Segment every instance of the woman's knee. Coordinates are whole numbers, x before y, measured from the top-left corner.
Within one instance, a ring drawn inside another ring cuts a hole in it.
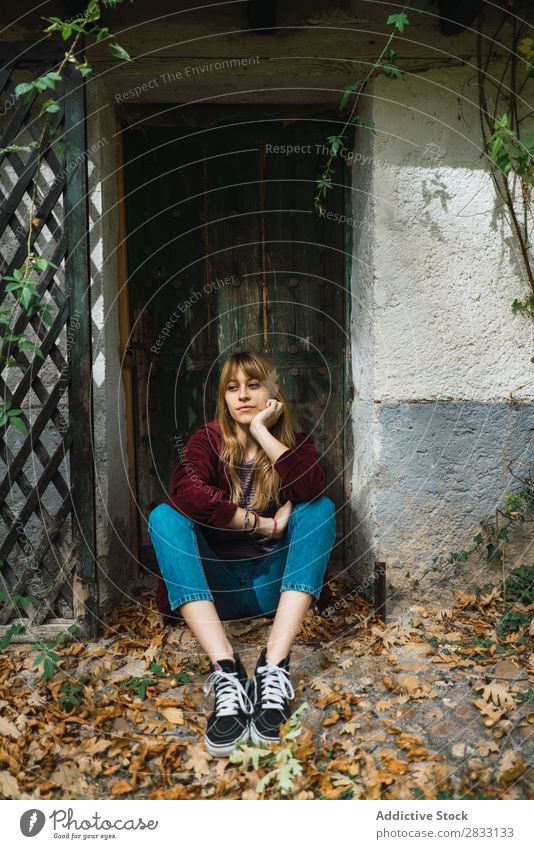
[[[293,509],[298,508],[296,509],[300,512],[304,511],[316,514],[320,514],[329,517],[335,516],[336,510],[334,502],[326,496],[320,496],[322,497],[312,500],[298,503]]]
[[[171,505],[162,503],[153,508],[149,514],[148,523],[148,530],[149,534],[171,523],[179,523],[183,522],[190,525],[192,520],[183,514],[176,510]]]
[[[305,522],[321,533],[330,532],[333,540],[335,541],[337,531],[336,524],[336,510],[335,503],[329,497],[323,496],[312,501],[301,502],[295,505],[297,509],[291,527],[296,527],[295,523],[301,524]],[[290,521],[293,514],[293,510],[290,516]]]

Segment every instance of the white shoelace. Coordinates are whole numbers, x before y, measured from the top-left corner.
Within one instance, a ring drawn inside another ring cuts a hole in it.
[[[236,672],[226,672],[223,670],[214,670],[204,684],[204,691],[207,695],[213,688],[215,691],[215,711],[218,716],[224,716],[237,715],[239,706],[247,715],[253,713],[253,705],[243,685],[239,679]]]
[[[261,705],[262,709],[272,709],[281,710],[284,706],[284,698],[290,700],[294,697],[295,693],[289,677],[289,673],[285,668],[277,666],[266,659],[265,665],[257,668],[256,673],[264,675],[262,682]]]

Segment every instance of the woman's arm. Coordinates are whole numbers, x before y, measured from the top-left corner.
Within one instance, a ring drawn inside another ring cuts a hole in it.
[[[287,451],[288,447],[277,439],[269,430],[265,424],[252,422],[250,428],[250,432],[259,443],[274,464],[280,455]]]
[[[295,435],[297,441],[295,447],[291,449],[274,437],[268,428],[280,417],[281,403],[271,399],[266,409],[254,417],[250,425],[250,432],[268,455],[281,479],[281,487],[280,496],[283,501],[289,500],[294,504],[304,501],[312,500],[323,495],[325,491],[325,474],[319,463],[319,459],[312,439],[304,433],[300,432]]]
[[[219,528],[227,528],[236,511],[240,509],[238,504],[229,499],[225,492],[210,482],[217,480],[217,458],[216,447],[213,443],[213,434],[209,434],[204,426],[190,437],[185,447],[183,458],[176,466],[173,472],[170,485],[170,500],[176,509],[193,520]]]
[[[310,501],[320,497],[325,493],[326,480],[324,471],[319,462],[317,451],[311,438],[303,432],[295,433],[297,443],[294,448],[290,448],[280,455],[274,463],[274,467],[281,479],[281,487],[280,496],[282,501],[289,500],[294,504],[304,501]]]
[[[270,517],[263,517],[258,514],[258,521],[254,531],[250,534],[253,536],[271,536],[274,526],[274,520]],[[245,508],[239,507],[235,512],[227,528],[241,529],[245,516],[246,512]],[[249,510],[249,522],[247,527],[250,529],[254,523],[254,518]]]

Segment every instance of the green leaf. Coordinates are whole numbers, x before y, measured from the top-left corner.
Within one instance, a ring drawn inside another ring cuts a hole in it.
[[[329,178],[323,179],[325,178],[320,178],[317,182],[317,186],[321,189],[331,189],[332,187],[332,180]]]
[[[8,647],[11,641],[12,637],[17,634],[22,633],[26,630],[26,626],[20,623],[15,623],[10,626],[3,636],[0,639],[0,650],[3,650]]]
[[[56,84],[56,82],[50,75],[49,73],[41,78],[42,82],[46,84],[46,87],[51,88],[51,89],[55,90]]]
[[[374,124],[371,122],[358,116],[354,116],[352,120],[355,125],[361,126],[370,129],[375,135],[377,131]]]
[[[293,787],[294,783],[293,778],[302,774],[302,768],[299,762],[296,759],[292,758],[285,764],[278,769],[278,785],[281,792],[288,792]]]
[[[48,266],[52,266],[57,269],[58,266],[47,259],[43,257],[40,257],[35,260],[34,265],[37,269],[41,270],[45,270]]]
[[[31,287],[25,286],[22,290],[20,294],[20,302],[23,308],[26,309],[28,308],[35,294]]]
[[[332,152],[336,156],[338,151],[342,146],[343,142],[341,137],[333,135],[327,137],[327,141],[330,143]]]
[[[19,96],[25,93],[33,91],[33,84],[25,82],[22,82],[17,85],[15,89],[15,94]]]
[[[15,593],[10,593],[0,590],[0,600],[8,600],[15,604],[20,604],[25,610],[30,603],[39,603],[40,599],[30,595],[24,596],[19,595]]]
[[[500,561],[502,557],[502,553],[500,549],[496,547],[493,543],[488,543],[487,547],[487,561],[495,560]]]
[[[30,351],[40,358],[44,360],[44,355],[40,347],[31,340],[27,339],[24,339],[18,343],[18,347],[21,352],[28,350]]]
[[[340,101],[339,107],[339,111],[343,110],[347,104],[351,94],[352,93],[357,90],[363,81],[364,80],[359,80],[355,82],[347,85],[344,89],[343,94]]]
[[[108,45],[108,47],[113,56],[117,58],[122,59],[126,61],[132,61],[132,60],[127,51],[116,42],[113,42]]]
[[[531,38],[524,38],[517,43],[518,51],[524,54],[528,55],[533,51],[534,47],[534,40]]]
[[[404,79],[405,75],[396,65],[389,63],[384,63],[383,68],[384,72],[389,75],[399,79]]]
[[[387,24],[393,23],[398,30],[402,33],[404,31],[404,27],[410,23],[408,17],[405,12],[401,12],[390,15],[387,20]]]
[[[10,418],[9,419],[9,424],[13,426],[17,430],[24,434],[28,434],[28,429],[23,420],[17,417]]]
[[[107,27],[99,27],[97,32],[96,39],[97,42],[101,41],[107,38],[111,37],[111,33]]]
[[[45,112],[51,113],[55,113],[59,112],[61,107],[60,107],[58,103],[52,100],[50,100],[43,104],[43,108]]]
[[[36,141],[26,146],[22,146],[14,144],[8,146],[4,148],[0,148],[0,153],[23,152],[30,152],[39,146],[39,142]]]
[[[268,773],[260,780],[256,786],[256,792],[261,793],[267,786],[276,776],[278,770],[273,770]]]
[[[191,679],[190,678],[186,671],[182,671],[172,677],[178,682],[189,683]]]
[[[40,304],[37,309],[37,313],[41,321],[48,327],[52,325],[55,313],[54,308],[47,304]]]

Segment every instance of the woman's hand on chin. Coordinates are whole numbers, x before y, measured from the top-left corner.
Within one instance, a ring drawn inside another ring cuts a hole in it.
[[[275,424],[283,410],[283,403],[275,399],[268,399],[264,410],[254,416],[250,423],[249,427],[252,432],[257,425],[263,425],[268,428]]]

